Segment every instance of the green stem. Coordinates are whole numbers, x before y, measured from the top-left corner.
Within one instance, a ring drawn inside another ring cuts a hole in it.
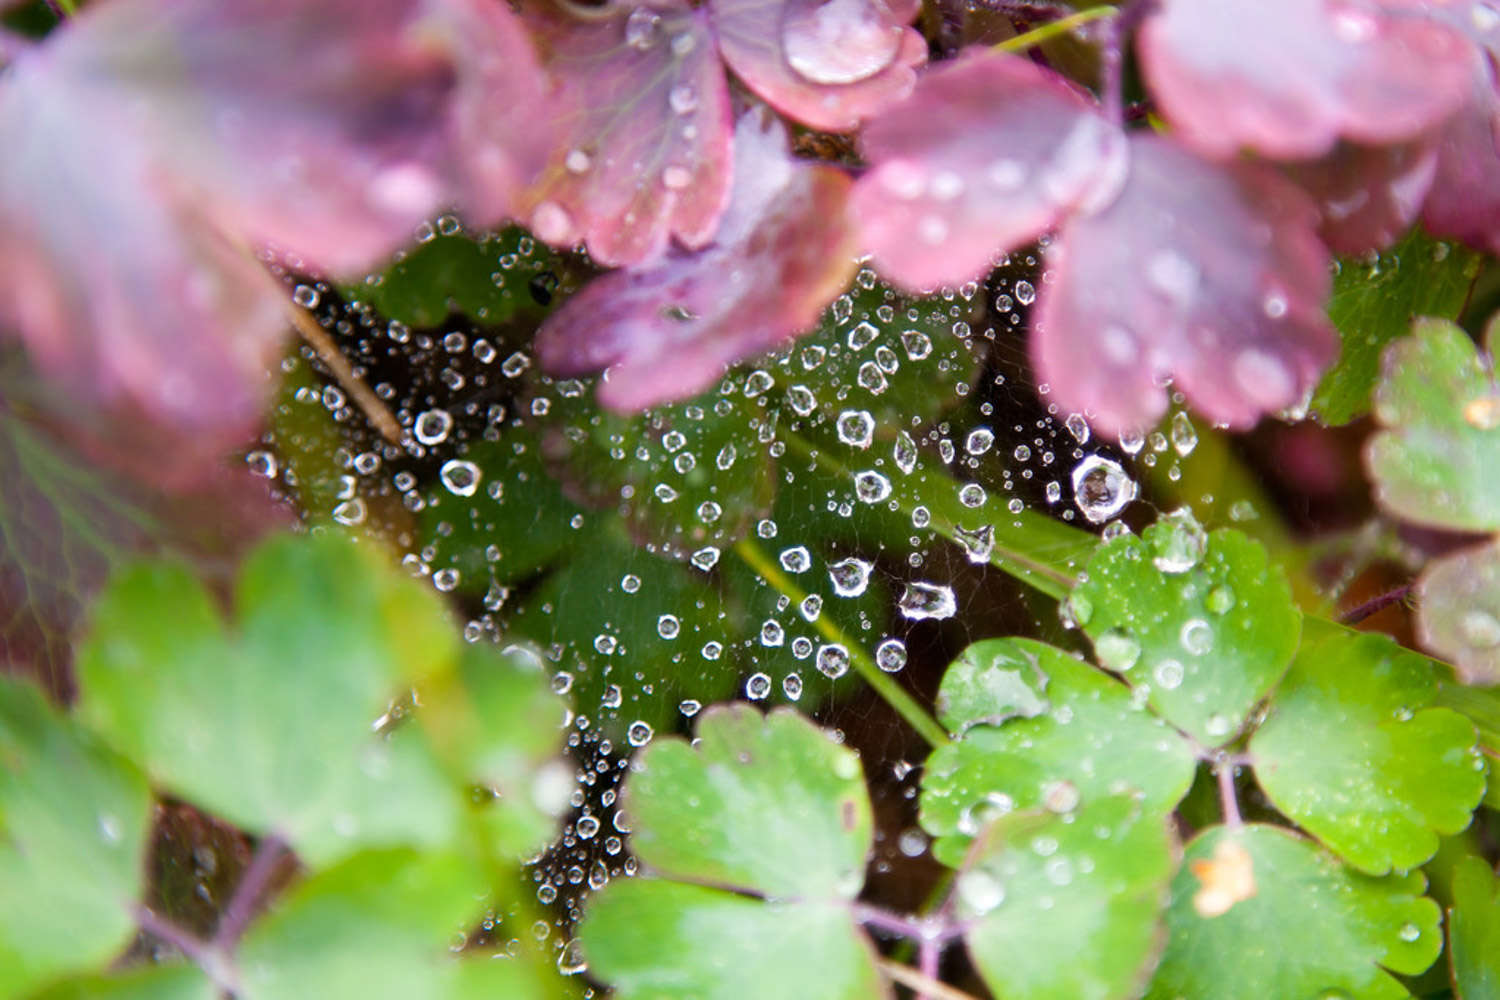
[[[1043,25],[994,45],[994,50],[1013,53],[1027,50],[1090,22],[1118,14],[1117,8],[1111,5],[1102,5],[1083,10]]]
[[[1097,543],[1095,536],[1041,514],[1024,510],[1016,515],[1008,512],[992,526],[995,541],[987,562],[1023,583],[1055,599],[1063,600],[1076,584],[1076,573]],[[944,473],[935,473],[943,478],[942,486],[916,498],[903,495],[907,481],[925,482],[929,474],[921,461],[910,474],[903,477],[892,497],[908,518],[918,505],[928,507],[931,517],[928,527],[942,537],[963,547],[958,532],[962,508],[953,497],[959,485]],[[779,437],[789,448],[831,474],[850,482],[855,474],[847,466],[797,434],[783,431]]]
[[[891,676],[880,669],[858,643],[854,641],[827,615],[820,615],[815,622],[816,629],[830,642],[839,644],[848,651],[851,664],[876,693],[934,748],[950,743],[950,736],[913,697],[897,684]],[[808,595],[795,584],[754,541],[746,537],[734,545],[736,555],[778,591],[795,603],[801,603]]]

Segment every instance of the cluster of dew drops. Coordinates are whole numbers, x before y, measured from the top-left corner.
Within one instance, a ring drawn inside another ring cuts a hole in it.
[[[876,401],[902,364],[922,362],[945,348],[919,329],[905,329],[890,305],[856,316],[852,297],[875,283],[867,269],[831,309],[840,338],[827,348],[795,344],[744,373],[727,376],[719,392],[781,407],[788,426],[819,418],[819,395],[836,399],[831,418],[837,439],[869,464],[828,496],[829,509],[849,518],[861,505],[894,504],[892,477],[911,475],[923,453],[935,455],[952,476],[958,502],[976,518],[955,537],[972,563],[988,562],[993,545],[992,493],[1010,493],[1002,507],[1013,515],[1025,508],[1014,481],[1033,482],[1055,516],[1103,527],[1106,535],[1128,530],[1119,516],[1139,492],[1122,461],[1152,465],[1169,450],[1182,459],[1193,451],[1198,437],[1186,414],[1176,413],[1165,432],[1090,447],[1091,430],[1081,415],[1053,415],[999,427],[995,393],[966,412],[993,423],[912,422],[877,443]],[[357,405],[331,380],[298,388],[290,405],[324,408],[346,432],[331,459],[338,470],[331,518],[344,526],[381,533],[373,504],[394,502],[413,515],[440,501],[445,510],[478,499],[501,500],[507,488],[466,456],[472,440],[502,441],[508,421],[546,418],[555,400],[580,397],[588,383],[542,377],[525,349],[501,348],[478,327],[437,332],[414,331],[357,302],[330,304],[330,287],[284,272],[294,300],[347,344],[359,345],[351,360],[404,429],[400,445],[364,431]],[[585,893],[635,869],[623,839],[628,830],[615,805],[630,753],[652,741],[652,725],[639,719],[623,729],[628,749],[614,746],[582,710],[572,716],[568,741],[576,766],[568,799],[574,813],[556,843],[531,866],[538,901],[564,911],[554,926],[571,927]],[[795,601],[783,596],[777,608],[793,618],[767,617],[741,644],[750,665],[740,692],[748,701],[801,700],[807,683],[795,668],[777,680],[757,662],[784,649],[831,681],[842,677],[860,651],[817,632],[826,599],[862,598],[881,569],[868,552],[831,557],[820,569],[810,541],[796,538],[796,527],[762,517],[752,528],[783,574],[807,594]],[[1031,280],[1010,280],[988,299],[989,328],[973,331],[978,289],[972,285],[946,293],[947,324],[964,351],[984,353],[987,341],[1019,338],[1025,310],[1037,297]],[[895,609],[906,622],[947,619],[959,611],[954,589],[943,582],[902,577]],[[437,547],[409,534],[385,538],[404,552],[403,566],[445,595],[459,589],[461,569],[439,563]],[[464,626],[466,641],[504,641],[506,588],[493,584],[483,598],[484,613]],[[536,282],[541,271],[530,237],[496,258],[495,285]],[[271,438],[245,457],[251,471],[296,492],[296,474],[278,455],[279,442]],[[885,634],[870,643],[869,659],[882,671],[898,673],[909,661],[903,638]],[[553,938],[563,972],[583,970],[575,944],[545,920],[532,929],[540,942]],[[920,547],[932,516],[920,503],[908,511],[913,532],[905,563],[914,572],[924,564]],[[674,642],[687,628],[677,609],[663,608],[656,624],[662,643]],[[720,560],[719,548],[706,545],[688,554],[688,564],[707,574]],[[419,242],[462,231],[456,219],[444,216],[418,234]],[[619,685],[606,686],[599,710],[618,713],[627,700]],[[773,456],[785,453],[771,419],[755,429]],[[606,627],[593,639],[596,653],[610,655],[615,642]],[[689,452],[681,441],[658,441],[680,466]],[[704,660],[719,660],[726,644],[714,638],[701,645]],[[641,580],[628,573],[615,588],[626,596],[642,592]],[[553,674],[553,689],[567,694],[573,676],[560,666]],[[702,703],[688,697],[677,706],[684,719],[698,714]],[[736,458],[721,453],[694,457],[726,469]],[[283,364],[288,373],[313,356],[306,350]],[[960,378],[951,389],[960,398],[978,388]],[[706,501],[699,516],[715,520],[724,512]],[[514,391],[524,378],[542,390],[523,396]],[[851,376],[845,384],[827,384],[835,367]],[[672,487],[660,484],[655,500],[670,503]],[[564,651],[558,646],[542,655],[556,663]],[[862,631],[874,624],[861,612]],[[401,372],[419,372],[403,384]]]

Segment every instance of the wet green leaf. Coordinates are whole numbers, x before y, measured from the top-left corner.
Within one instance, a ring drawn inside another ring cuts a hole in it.
[[[1041,659],[1045,656],[1051,661],[1055,651],[1022,641],[1007,639],[981,640],[967,647],[949,667],[942,680],[936,703],[939,719],[951,732],[961,735],[968,727],[980,724],[999,725],[1012,718],[1031,718],[1049,711],[1046,691],[1049,677],[1042,667]]]
[[[1373,436],[1367,447],[1366,458],[1380,504],[1402,518],[1440,528],[1481,531],[1500,529],[1500,490],[1496,489],[1495,469],[1500,466],[1500,388],[1489,360],[1482,357],[1466,332],[1446,321],[1418,320],[1411,336],[1393,344],[1385,353],[1381,380],[1375,393],[1375,418],[1385,429]],[[1492,326],[1488,341],[1492,349],[1497,343],[1497,328]]]
[[[431,1000],[481,1000],[498,997],[530,1000],[548,995],[522,960],[477,956],[461,960],[450,951],[456,935],[461,935],[482,910],[484,879],[472,865],[451,855],[398,849],[360,852],[298,886],[249,931],[240,948],[237,962],[246,999],[255,1000],[311,995],[333,1000],[365,1000],[376,995]]]
[[[1349,1000],[1397,1000],[1410,994],[1391,974],[1414,975],[1429,967],[1443,948],[1437,904],[1421,895],[1426,883],[1421,872],[1377,878],[1353,872],[1309,842],[1279,827],[1252,825],[1237,829],[1215,825],[1188,844],[1185,862],[1174,879],[1168,917],[1168,945],[1147,996],[1151,1000],[1183,997],[1222,1000],[1263,1000],[1268,997],[1298,997]]]
[[[1461,1000],[1500,1000],[1500,968],[1495,959],[1500,953],[1500,886],[1490,865],[1478,857],[1467,857],[1456,867],[1453,882],[1454,901],[1448,915],[1449,955],[1455,989]]]
[[[1439,836],[1464,830],[1485,791],[1484,765],[1473,724],[1452,709],[1431,707],[1437,688],[1434,666],[1426,657],[1406,651],[1385,636],[1357,633],[1329,625],[1309,626],[1301,650],[1271,700],[1268,717],[1249,743],[1257,780],[1276,807],[1352,865],[1371,874],[1411,869],[1428,860],[1438,850]]]
[[[880,1000],[891,995],[876,970],[874,951],[843,904],[828,901],[766,902],[698,886],[645,877],[613,882],[592,898],[580,932],[592,974],[612,986],[621,1000],[782,1000],[790,996],[822,1000]]]
[[[15,997],[65,973],[98,968],[123,951],[135,933],[134,907],[144,888],[144,856],[150,820],[151,795],[142,775],[58,714],[33,685],[0,675],[0,996]]]
[[[1189,789],[1195,764],[1192,748],[1181,736],[1134,701],[1130,690],[1101,671],[1057,649],[1033,640],[988,640],[970,647],[945,675],[939,700],[953,706],[962,692],[967,716],[980,719],[985,704],[974,688],[975,664],[985,664],[978,677],[997,674],[1005,680],[988,716],[1002,717],[1018,699],[1007,674],[1014,669],[1040,703],[1040,714],[1010,718],[999,725],[978,723],[965,730],[960,741],[936,749],[924,770],[921,804],[921,824],[936,837],[934,856],[953,867],[960,865],[971,841],[991,819],[1013,811],[1043,807],[1066,813],[1079,803],[1130,790],[1142,793],[1142,810],[1164,817]]]
[[[517,663],[493,663],[494,652],[464,652],[467,675],[455,675],[463,647],[432,591],[382,564],[378,553],[331,536],[275,539],[257,551],[240,574],[235,623],[228,628],[205,590],[185,570],[170,564],[142,564],[114,581],[99,602],[79,660],[85,691],[79,711],[91,725],[146,768],[154,783],[255,833],[275,832],[290,842],[306,862],[318,867],[366,845],[441,844],[455,836],[460,812],[468,807],[468,789],[452,782],[422,728],[405,724],[383,738],[371,728],[404,687],[430,685],[437,699],[463,689],[482,727],[491,723],[482,713],[499,711],[485,684],[517,689],[545,683],[537,669],[502,681],[505,671],[524,673]],[[530,758],[538,726],[556,725],[559,707],[516,732],[515,754]],[[463,778],[483,781],[500,742],[460,759],[473,765]]]
[[[632,846],[643,864],[660,876],[613,882],[593,898],[580,934],[592,970],[625,997],[692,998],[815,996],[835,1000],[887,995],[874,965],[874,953],[855,922],[848,904],[859,893],[873,836],[872,816],[858,758],[794,712],[780,709],[766,716],[744,705],[708,709],[701,717],[695,743],[660,738],[640,757],[626,787],[624,807],[632,823]]]
[[[1231,742],[1243,727],[1251,710],[1287,669],[1296,648],[1301,621],[1283,571],[1270,564],[1264,547],[1236,531],[1222,529],[1206,535],[1185,509],[1165,517],[1139,537],[1123,536],[1102,547],[1088,563],[1088,579],[1075,589],[1068,603],[1074,617],[1093,642],[1097,663],[1120,674],[1160,714],[1206,748]]]
[[[1463,308],[1482,259],[1479,254],[1449,242],[1435,240],[1415,228],[1374,262],[1350,259],[1341,262],[1327,307],[1330,317],[1340,331],[1342,342],[1339,358],[1323,378],[1313,398],[1312,408],[1326,424],[1345,424],[1370,410],[1371,394],[1378,377],[1380,355],[1387,345],[1408,333],[1412,319],[1423,316],[1454,320]]]
[[[706,709],[698,722],[696,746],[678,738],[659,739],[638,760],[624,796],[633,831],[632,846],[641,861],[666,876],[749,890],[775,898],[852,899],[862,886],[865,861],[872,842],[872,818],[858,757],[794,712],[781,708],[766,716],[747,705]]]
[[[1165,940],[1162,917],[1164,894],[1175,868],[1175,844],[1164,814],[1145,809],[1129,794],[1095,798],[1064,817],[1047,811],[1010,814],[994,822],[970,868],[957,877],[958,914],[975,922],[964,936],[979,973],[996,996],[1026,997],[1030,1000],[1120,1000],[1138,995]]]
[[[1500,682],[1500,541],[1457,551],[1429,562],[1417,585],[1418,630],[1423,646],[1453,663],[1461,679],[1470,684],[1492,685]]]
[[[217,1000],[219,993],[207,978],[195,967],[184,965],[163,965],[132,968],[118,974],[82,976],[57,983],[42,991],[28,996],[27,1000]]]

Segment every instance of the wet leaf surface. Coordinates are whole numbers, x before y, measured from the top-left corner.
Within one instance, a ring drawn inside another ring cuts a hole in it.
[[[1447,914],[1451,968],[1456,994],[1466,1000],[1493,1000],[1500,995],[1500,970],[1495,969],[1493,957],[1500,949],[1500,901],[1493,869],[1480,857],[1469,857],[1460,862],[1453,879],[1453,903]]]
[[[1460,678],[1467,683],[1485,685],[1500,682],[1500,543],[1492,543],[1464,549],[1431,561],[1417,583],[1418,633],[1423,646],[1453,663]]]

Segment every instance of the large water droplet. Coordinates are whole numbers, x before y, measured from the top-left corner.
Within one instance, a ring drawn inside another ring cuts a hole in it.
[[[464,460],[454,459],[444,463],[440,470],[440,478],[447,490],[457,496],[468,497],[475,494],[482,479],[482,472],[475,463]]]
[[[816,658],[816,666],[819,671],[831,679],[837,679],[847,672],[850,662],[849,653],[843,645],[837,644],[827,644],[819,647]]]
[[[1139,661],[1141,650],[1140,642],[1121,629],[1110,629],[1099,636],[1094,643],[1096,658],[1100,666],[1118,673],[1122,673],[1132,668]]]
[[[1190,510],[1184,507],[1165,515],[1158,523],[1157,529],[1153,534],[1153,564],[1164,573],[1173,574],[1184,573],[1196,566],[1203,555],[1207,542],[1207,535]]]
[[[874,419],[867,410],[845,410],[838,417],[836,423],[838,437],[843,443],[862,449],[868,448],[872,442],[875,424]]]
[[[815,83],[837,85],[854,83],[878,74],[895,60],[901,48],[903,28],[886,20],[884,5],[868,0],[797,0],[788,6],[782,17],[782,47],[789,65],[801,76]]]
[[[417,416],[413,426],[413,435],[419,443],[429,446],[440,443],[447,438],[453,426],[453,418],[446,410],[434,409],[425,411]]]
[[[904,616],[913,620],[936,619],[940,620],[952,617],[957,609],[954,591],[949,587],[923,582],[914,582],[906,585],[904,592],[898,603],[899,609]]]
[[[1137,495],[1137,485],[1117,462],[1100,455],[1086,456],[1073,470],[1071,478],[1076,506],[1091,523],[1100,524],[1118,515]]]
[[[858,597],[867,590],[873,563],[851,557],[829,565],[829,576],[835,594],[841,597]]]

